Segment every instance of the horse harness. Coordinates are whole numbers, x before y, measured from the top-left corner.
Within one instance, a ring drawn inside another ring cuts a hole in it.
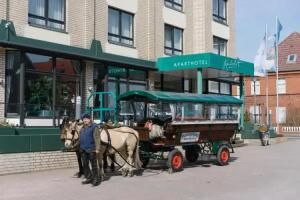
[[[105,155],[108,151],[109,147],[113,149],[116,153],[118,153],[121,158],[129,165],[132,167],[136,167],[132,165],[131,165],[116,148],[111,145],[111,139],[110,134],[108,130],[109,129],[115,129],[112,127],[108,127],[110,128],[105,127],[101,126],[103,127],[100,126],[100,143],[104,145],[106,147],[104,153]],[[108,142],[105,142],[101,140],[101,135],[103,129],[106,133],[107,134]],[[127,133],[134,135],[137,141],[138,141],[138,140],[137,136],[133,133],[129,132]],[[112,161],[120,167],[122,167],[125,165],[121,166],[120,164],[115,161]],[[137,143],[135,148],[134,150],[135,152],[138,145],[138,143]]]

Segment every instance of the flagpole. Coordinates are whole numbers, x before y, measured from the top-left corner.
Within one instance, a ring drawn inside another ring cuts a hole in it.
[[[278,50],[279,52],[278,46],[278,42],[279,38],[278,37],[278,18],[276,15],[276,40],[275,38],[276,42],[276,120],[277,134],[279,131],[279,118],[278,120],[279,116],[278,109],[279,103],[278,86],[278,73],[279,69],[277,68],[279,68],[278,63],[278,54],[279,56]]]
[[[269,94],[269,90],[268,77],[268,71],[266,66],[266,123],[268,127],[269,125],[269,96],[268,98]],[[266,47],[266,55],[268,55],[268,30],[267,23],[266,25],[266,30],[265,35],[266,41],[265,39]]]

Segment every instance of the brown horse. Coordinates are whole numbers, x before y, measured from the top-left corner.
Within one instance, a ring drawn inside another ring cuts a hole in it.
[[[82,128],[82,124],[77,121],[73,120],[71,120],[67,117],[65,118],[64,118],[62,123],[60,126],[60,138],[64,144],[65,150],[69,151],[73,151],[76,153],[78,164],[79,170],[80,171],[75,174],[79,179],[83,174],[84,176],[83,164],[80,152],[79,145],[79,139],[80,129]],[[113,171],[115,170],[115,166],[114,164],[115,160],[115,156],[114,155],[110,155],[109,157],[111,161],[110,169]],[[108,168],[107,156],[105,154],[103,158],[104,164],[104,169]]]

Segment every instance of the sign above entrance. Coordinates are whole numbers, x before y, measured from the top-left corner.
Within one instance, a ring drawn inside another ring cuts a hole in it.
[[[225,71],[232,72],[245,75],[254,76],[254,67],[253,63],[248,62],[237,59],[232,58],[219,55],[211,53],[203,53],[201,54],[193,54],[180,56],[166,57],[159,58],[157,62],[157,67],[159,71],[168,71],[185,70],[203,68],[212,68]]]

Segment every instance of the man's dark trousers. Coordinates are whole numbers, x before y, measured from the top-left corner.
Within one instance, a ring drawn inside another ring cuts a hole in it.
[[[100,182],[100,178],[98,169],[97,164],[97,160],[96,153],[94,152],[90,152],[83,150],[82,151],[82,155],[83,165],[85,177],[87,177],[87,182],[93,183]],[[89,162],[91,163],[92,171],[90,170],[89,166]]]

